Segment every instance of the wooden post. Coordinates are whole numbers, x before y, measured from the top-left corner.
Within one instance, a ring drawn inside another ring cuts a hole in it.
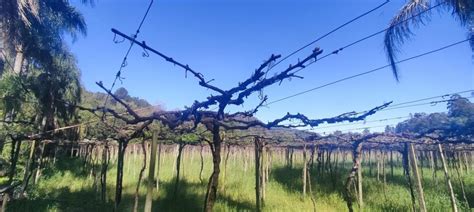
[[[101,168],[100,176],[101,192],[101,198],[102,202],[106,203],[107,202],[106,195],[107,174],[108,164],[110,160],[110,156],[109,147],[107,141],[106,141],[102,149]]]
[[[157,163],[156,178],[155,176],[156,182],[156,190],[158,193],[159,189],[160,181],[159,182],[160,176],[159,178],[160,174],[161,166],[163,158],[161,157],[163,149],[162,143],[157,141],[158,143],[158,152]]]
[[[467,152],[464,152],[463,154],[464,162],[464,166],[467,174],[469,174],[470,169],[467,155]]]
[[[423,169],[424,165],[423,154],[424,156],[423,152],[418,152],[420,153],[415,156],[418,156],[420,165],[419,171],[422,181],[424,181],[424,176]]]
[[[172,170],[172,174],[171,172],[172,177],[175,177],[176,171],[176,169],[177,157],[173,157]],[[174,148],[172,155],[177,155],[179,151],[179,144],[176,144],[176,148]]]
[[[372,173],[372,162],[371,157],[372,153],[371,155],[372,150],[369,149],[368,152],[368,159],[369,171],[369,175],[372,176],[373,176]]]
[[[268,182],[270,178],[271,169],[272,165],[273,155],[273,151],[269,148],[267,146],[266,151],[267,156],[266,171],[266,175],[265,173],[266,178],[266,182]]]
[[[147,212],[151,212],[152,208],[153,195],[153,191],[155,187],[154,183],[156,182],[155,175],[155,167],[157,148],[157,136],[158,136],[156,131],[154,131],[153,134],[151,149],[150,159],[149,172],[147,184],[147,190],[145,206],[144,211]]]
[[[37,165],[35,171],[35,173],[33,177],[33,183],[36,184],[37,184],[41,175],[42,170],[43,166],[43,159],[44,151],[46,143],[44,140],[42,144],[41,144],[39,153],[37,161]]]
[[[386,157],[387,155],[385,151],[383,151],[382,154],[382,162],[381,160],[382,166],[382,175],[384,186],[386,183],[386,174],[385,169],[386,161]]]
[[[306,142],[303,147],[303,166],[302,175],[303,189],[302,187],[303,195],[303,199],[306,195],[306,193],[307,171],[306,172],[307,167],[306,167],[307,165],[306,160],[307,162],[306,155]]]
[[[467,198],[464,186],[464,182],[462,174],[459,170],[461,169],[462,171],[462,167],[455,166],[455,170],[457,174],[457,177],[461,187],[461,189],[463,196],[465,202],[467,206],[467,208],[471,208],[469,206],[469,202]],[[461,154],[457,154],[454,159],[454,162],[459,164],[462,163],[462,162],[459,157],[460,155]]]
[[[444,155],[442,145],[440,144],[438,144],[438,149],[440,154],[442,165],[444,171],[445,177],[447,184],[448,189],[450,193],[451,203],[452,208],[453,212],[457,212],[458,211],[456,201],[456,199],[454,195],[453,189],[448,171]]]
[[[423,189],[419,172],[417,164],[417,160],[415,152],[414,145],[412,144],[410,144],[410,149],[409,153],[412,170],[416,179],[417,187],[419,194],[418,196],[419,198],[420,211],[423,212],[427,211],[426,208],[426,204],[425,202]]]
[[[362,211],[363,205],[363,191],[362,187],[363,183],[362,172],[362,157],[361,157],[359,162],[357,171],[358,179],[358,198],[359,207]]]
[[[430,151],[429,153],[430,167],[432,171],[432,177],[434,181],[436,177],[436,174],[434,164],[434,160],[433,151]]]
[[[312,186],[311,179],[310,170],[312,170],[312,165],[309,164],[314,162],[314,144],[313,142],[311,153],[310,159],[307,161],[303,161],[306,165],[306,170],[303,171],[305,171],[307,176],[306,177],[308,185],[307,183],[307,185],[309,192],[310,198],[312,202],[313,206],[313,211],[316,212],[316,202],[314,198],[314,196],[312,190]]]
[[[10,197],[9,192],[5,192],[3,196],[1,211],[2,212],[6,212],[8,202],[10,201]]]
[[[261,202],[262,206],[265,206],[265,202],[266,192],[265,193],[266,187],[267,177],[268,159],[268,155],[266,150],[265,147],[264,148],[262,144],[261,165]]]
[[[261,163],[260,165],[261,151],[261,146],[259,138],[255,138],[254,144],[255,144],[255,182],[256,202],[256,209],[257,211],[261,211],[261,182],[260,169]]]
[[[175,172],[176,170],[175,179],[174,190],[173,194],[173,198],[175,198],[176,200],[177,194],[179,191],[180,177],[181,165],[181,161],[183,161],[182,157],[183,155],[183,151],[186,144],[182,141],[180,141],[178,145],[178,152],[175,161],[176,161],[176,165]]]
[[[29,158],[26,165],[24,174],[24,178],[22,188],[22,192],[23,194],[26,190],[28,186],[28,182],[29,182],[31,176],[34,169],[34,158],[36,150],[37,142],[36,140],[33,140],[32,145],[31,143]]]
[[[381,182],[380,181],[380,168],[381,170],[380,165],[380,153],[377,152],[375,157],[377,161],[377,181]]]
[[[412,202],[412,207],[413,211],[416,211],[416,205],[415,196],[414,192],[410,175],[409,166],[409,150],[408,143],[405,142],[404,145],[404,149],[402,155],[402,160],[405,177],[406,177],[410,192],[410,194]]]
[[[248,164],[247,159],[248,158],[249,158],[247,154],[246,148],[244,147],[242,152],[244,157],[243,156],[244,164],[244,173],[248,172],[247,171]]]
[[[146,152],[147,152],[145,144],[145,139],[143,139],[141,144],[143,156],[143,163],[139,173],[138,180],[135,192],[134,205],[133,210],[134,212],[138,212],[139,194],[140,187],[144,172],[145,172],[146,166],[147,155]],[[151,162],[150,160],[150,165],[155,165]]]
[[[293,150],[291,147],[287,147],[288,149],[288,157],[287,155],[288,159],[287,159],[288,161],[288,167],[292,168]]]
[[[390,169],[391,173],[391,177],[393,180],[394,175],[393,162],[393,151],[390,151],[390,167],[391,171]]]
[[[222,188],[222,193],[225,194],[226,184],[227,167],[230,151],[230,144],[224,145],[225,149],[224,150],[225,153],[224,164],[223,164],[224,166],[222,178],[222,185],[221,190]]]

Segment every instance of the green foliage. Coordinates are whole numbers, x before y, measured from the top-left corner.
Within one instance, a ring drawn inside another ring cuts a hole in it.
[[[35,128],[45,132],[61,125],[67,125],[76,118],[76,109],[71,106],[80,102],[80,93],[79,72],[74,58],[70,53],[64,41],[64,35],[67,34],[74,38],[79,34],[86,34],[86,25],[82,16],[75,8],[71,6],[69,1],[61,1],[47,0],[43,1],[33,0],[6,0],[0,8],[0,30],[2,47],[2,61],[11,61],[15,58],[15,63],[21,64],[20,68],[2,65],[2,69],[8,70],[1,79],[0,94],[3,98],[0,107],[2,117],[9,116],[9,121],[31,121]],[[11,132],[11,126],[1,125],[0,131],[4,131],[7,126]],[[11,134],[25,132],[24,128]]]
[[[7,112],[14,110],[17,111],[21,109],[22,104],[26,99],[27,93],[24,87],[22,87],[20,77],[12,73],[8,73],[1,76],[0,81],[0,108],[3,113],[2,119],[6,119]]]
[[[453,137],[456,137],[473,135],[474,131],[474,103],[472,103],[467,99],[454,94],[448,103],[448,113],[433,113],[429,114],[419,113],[413,115],[413,117],[398,124],[396,128],[396,132],[403,132],[420,133],[420,134],[437,132],[437,133]]]

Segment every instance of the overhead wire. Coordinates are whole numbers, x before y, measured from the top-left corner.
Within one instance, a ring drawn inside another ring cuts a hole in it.
[[[363,72],[353,75],[336,80],[319,86],[302,91],[282,98],[272,101],[264,105],[264,106],[268,107],[270,105],[292,98],[320,89],[345,81],[362,76],[375,72],[382,70],[386,68],[391,67],[391,64],[389,64]],[[401,60],[395,62],[395,64],[399,64],[405,62],[425,56],[431,54],[441,51],[460,44],[468,41],[471,39],[465,39],[436,49],[420,54]]]
[[[331,128],[345,126],[353,126],[361,124],[379,122],[389,121],[394,120],[408,118],[413,117],[411,116],[400,116],[402,117],[397,117],[381,119],[377,120],[366,121],[362,123],[351,123],[335,125],[321,127],[317,127],[311,129],[313,130]],[[379,111],[382,111],[398,109],[413,107],[424,105],[433,104],[433,102],[429,102],[427,103],[423,103],[411,105],[397,107],[391,108],[387,108]],[[347,130],[342,130],[342,131],[361,130],[359,129],[374,128],[372,127],[361,127],[359,128],[355,128]],[[451,100],[439,100],[441,101],[436,101],[436,103],[446,102],[453,101]],[[464,97],[462,98],[470,99],[474,98],[474,97]],[[376,126],[376,127],[387,126],[385,125],[381,125],[380,126]],[[395,124],[390,124],[393,125]]]
[[[396,120],[407,118],[409,118],[412,116],[398,116],[400,117],[383,118],[385,119],[371,120],[362,122],[352,123],[341,124],[325,126],[323,127],[316,127],[313,129],[323,129],[339,127],[344,126],[352,126],[369,123],[382,122]]]
[[[406,19],[398,22],[397,23],[386,28],[366,36],[343,46],[314,60],[307,64],[303,67],[295,71],[294,73],[297,73],[301,71],[314,63],[315,63],[332,55],[335,55],[346,49],[364,41],[383,33],[396,26],[400,25],[413,19],[425,13],[430,11],[435,8],[445,3],[446,2],[441,2],[424,10],[414,15],[413,15]]]
[[[294,55],[304,49],[325,38],[335,32],[348,25],[365,16],[373,12],[387,4],[390,0],[386,0],[386,1],[379,5],[363,13],[340,25],[328,32],[310,42],[299,48],[295,50],[286,56],[281,59],[270,67],[267,71],[268,72],[269,71],[281,63]]]
[[[38,133],[29,135],[28,137],[31,137],[43,135],[47,134],[54,133],[68,129],[79,127],[103,121],[104,120],[92,120],[81,123],[70,125],[62,127],[60,127],[43,132]],[[160,105],[152,105],[150,106],[149,106],[141,108],[134,110],[137,112],[145,110],[151,108],[157,107]],[[119,113],[119,115],[124,115],[129,113],[126,112],[122,112],[124,113]]]
[[[429,102],[425,103],[421,103],[409,105],[396,107],[386,108],[385,108],[380,111],[384,111],[398,109],[413,107],[425,105],[435,105],[439,103],[449,102],[453,100],[449,99],[447,100],[442,100]],[[465,97],[463,98],[470,99],[474,98],[474,97]]]
[[[113,82],[110,89],[111,93],[116,84],[117,80],[121,80],[121,76],[123,68],[127,66],[127,59],[135,43],[134,42],[130,42],[130,45],[123,59],[119,69],[116,74]],[[143,26],[145,20],[148,15],[152,5],[153,5],[154,0],[151,0],[142,19],[141,20],[139,25],[133,37],[135,39],[137,38],[142,26]],[[104,102],[104,107],[105,107],[109,98],[110,94],[107,94],[107,95]],[[114,41],[116,40],[113,41],[117,43],[119,42]],[[101,117],[104,118],[104,117],[105,116]]]
[[[415,18],[440,6],[446,2],[442,2],[430,7],[410,17],[384,29],[376,32],[364,37],[357,40],[337,49],[317,59],[310,62],[303,67],[297,70],[292,74],[294,74],[323,59],[335,54],[337,54],[341,51],[357,44],[361,42],[371,38],[384,32],[395,26],[402,24]],[[291,53],[280,60],[268,68],[267,72],[285,60],[286,60],[298,52],[304,49],[322,39],[333,33],[341,28],[370,13],[385,5],[389,1],[387,1],[382,4],[374,8],[343,24],[331,31],[309,43]],[[286,97],[270,102],[262,106],[267,106],[280,101],[307,93],[336,83],[350,79],[349,77],[348,79],[343,79],[330,83],[311,89]],[[364,75],[378,70],[373,70],[366,73],[360,73]],[[389,67],[390,65],[385,66],[383,68]],[[210,110],[218,109],[215,107]],[[350,77],[354,78],[358,76],[356,76]],[[399,61],[400,63],[404,61]]]
[[[101,120],[93,120],[81,123],[57,128],[44,132],[30,135],[30,137],[32,136],[36,136],[51,133],[56,133],[56,132],[64,130],[78,127],[90,124],[99,122]],[[419,102],[425,100],[429,100],[437,97],[438,98],[446,96],[448,96],[456,94],[461,94],[469,92],[473,92],[474,90],[466,90],[464,91],[456,92],[448,94],[441,95],[414,100],[409,101],[396,104],[393,106],[398,106],[403,105],[408,103],[412,103]],[[405,116],[401,117],[396,117],[376,120],[368,121],[366,121],[366,123],[386,121],[387,120],[393,120],[398,119],[407,118],[410,116]],[[357,123],[346,123],[348,124],[343,124],[321,127],[315,127],[314,130],[318,129],[335,127],[340,126],[348,126],[353,124],[354,125],[359,124]],[[433,104],[433,102],[427,102],[429,103],[425,103],[413,105],[408,105],[408,106],[392,108],[393,109],[398,109],[402,108],[418,106],[420,105]],[[159,106],[160,105],[153,105],[145,107],[134,110],[137,112],[152,108]],[[440,100],[442,101],[437,101],[437,103],[443,102],[447,102],[452,100]],[[385,110],[390,109],[390,106],[386,108],[381,110],[381,111]],[[474,98],[474,97],[463,97],[469,99]],[[120,113],[123,114],[127,114],[125,111],[124,113]]]
[[[452,93],[423,98],[415,100],[412,100],[395,104],[386,108],[378,111],[383,111],[392,110],[406,108],[414,107],[424,105],[431,105],[433,106],[439,103],[454,101],[452,99],[448,99],[428,102],[415,104],[411,104],[412,103],[429,100],[436,98],[445,98],[449,96],[471,92],[474,92],[474,90],[466,90],[464,91],[454,92]],[[346,123],[340,124],[330,124],[327,126],[319,127],[315,127],[311,129],[317,130],[315,129],[322,129],[339,127],[344,126],[352,126],[369,123],[380,122],[395,120],[407,118],[411,118],[410,114],[409,116],[403,116],[386,118],[374,120],[363,120],[355,122]],[[469,96],[465,97],[461,97],[466,99],[470,99],[474,98],[474,96]],[[363,112],[357,112],[353,114],[359,114],[367,112],[365,111],[361,111]],[[405,105],[406,104],[410,104],[412,105]]]

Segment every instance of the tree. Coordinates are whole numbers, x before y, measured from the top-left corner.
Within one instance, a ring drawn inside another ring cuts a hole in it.
[[[409,0],[401,9],[397,15],[391,20],[389,29],[386,32],[384,41],[386,53],[389,61],[390,61],[393,73],[397,81],[399,76],[397,67],[395,63],[396,57],[400,47],[402,45],[410,38],[414,35],[413,29],[425,24],[430,21],[430,17],[433,11],[434,10],[440,13],[446,11],[451,11],[451,14],[462,26],[467,28],[468,32],[468,40],[469,38],[472,51],[474,52],[474,1],[470,0]],[[404,21],[411,18],[410,21]],[[437,4],[433,6],[434,2]],[[428,8],[433,7],[433,9]]]
[[[38,106],[39,111],[38,116],[41,125],[44,131],[53,129],[62,122],[64,124],[68,124],[68,121],[75,117],[75,107],[71,106],[80,103],[80,93],[79,72],[75,60],[72,55],[62,55],[54,58],[53,62],[46,71],[41,69],[32,69],[32,72],[28,74],[29,78],[29,87],[40,104]]]
[[[453,95],[448,103],[448,116],[450,120],[450,124],[449,129],[452,134],[469,136],[474,134],[474,103],[472,103],[466,98],[464,98],[458,95]]]
[[[119,98],[121,99],[128,100],[130,99],[130,97],[127,90],[125,88],[121,87],[117,89],[114,93],[114,95],[115,95]]]
[[[435,134],[437,140],[441,140],[457,142],[467,139],[472,139],[472,135],[474,134],[474,103],[471,103],[469,100],[458,95],[453,95],[448,102],[448,113],[430,113],[432,114],[417,113],[411,118],[396,125],[396,133],[413,133],[421,135]]]
[[[1,2],[0,11],[0,40],[3,46],[2,53],[14,59],[13,73],[21,73],[24,67],[24,62],[26,58],[31,57],[41,64],[48,64],[53,58],[53,50],[63,50],[63,34],[67,33],[75,39],[78,33],[86,35],[86,25],[83,17],[75,8],[71,6],[69,0],[5,0]],[[93,0],[82,0],[83,3],[89,3],[93,4]]]
[[[74,39],[80,34],[86,35],[86,24],[81,14],[66,0],[5,0],[0,2],[0,36],[2,60],[8,63],[5,67],[11,75],[1,79],[9,84],[1,89],[0,93],[7,98],[3,100],[1,111],[13,123],[16,117],[23,117],[19,120],[33,120],[29,124],[34,126],[29,133],[41,131],[40,137],[49,136],[52,129],[61,124],[68,124],[71,119],[76,118],[76,110],[72,105],[76,105],[80,100],[79,72],[74,58],[71,54],[64,41],[64,34],[68,34]],[[29,137],[24,135],[16,137],[16,133],[28,133],[23,130],[16,128],[17,131],[12,130],[11,126],[1,126],[2,130],[8,129],[13,143]],[[36,159],[35,148],[36,142],[33,142],[27,169],[24,176],[30,176],[34,168],[33,164]],[[29,177],[25,177],[23,189],[27,188]]]
[[[384,132],[387,134],[391,134],[395,133],[395,128],[389,125],[388,124],[385,128]]]

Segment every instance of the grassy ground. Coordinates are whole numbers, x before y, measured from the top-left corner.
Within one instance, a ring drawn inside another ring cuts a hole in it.
[[[45,169],[37,185],[31,186],[27,199],[13,201],[7,210],[12,211],[112,211],[114,194],[116,169],[112,163],[108,172],[107,203],[102,203],[94,185],[94,178],[90,176],[90,171],[83,166],[83,161],[77,158],[71,159],[66,157],[59,160],[55,166],[50,166]],[[174,172],[175,152],[164,153],[161,163],[159,192],[155,193],[153,209],[158,211],[201,211],[205,194],[207,179],[211,172],[211,160],[210,155],[206,154],[202,183],[199,179],[200,158],[197,150],[194,153],[187,152],[184,156],[181,169],[181,177],[179,189],[175,194],[174,187],[175,179]],[[266,191],[265,211],[313,211],[310,197],[302,198],[302,184],[301,180],[302,168],[301,157],[297,157],[293,167],[286,167],[282,155],[274,155],[270,176]],[[253,211],[255,207],[254,175],[253,164],[251,157],[244,157],[240,154],[231,154],[228,162],[225,184],[221,181],[217,203],[214,207],[215,211]],[[389,166],[386,167],[387,179],[386,186],[382,181],[377,181],[375,174],[377,170],[373,167],[371,176],[366,165],[363,171],[364,211],[410,211],[411,201],[408,188],[400,167],[394,167],[394,177],[391,176]],[[313,190],[318,211],[348,211],[342,197],[343,183],[351,165],[348,160],[345,164],[339,163],[336,173],[317,173],[316,166],[312,174]],[[451,211],[450,201],[442,172],[438,170],[436,182],[432,177],[432,172],[427,166],[424,170],[423,183],[428,211]],[[120,211],[131,211],[133,207],[133,199],[137,180],[142,161],[140,155],[127,157],[125,164],[123,200]],[[464,173],[463,177],[470,205],[474,205],[474,174]],[[465,206],[456,176],[452,175],[453,182],[461,211],[469,211]],[[140,192],[140,211],[143,207],[146,188],[144,182]],[[252,155],[250,148],[248,155]],[[221,180],[223,175],[221,171]]]

